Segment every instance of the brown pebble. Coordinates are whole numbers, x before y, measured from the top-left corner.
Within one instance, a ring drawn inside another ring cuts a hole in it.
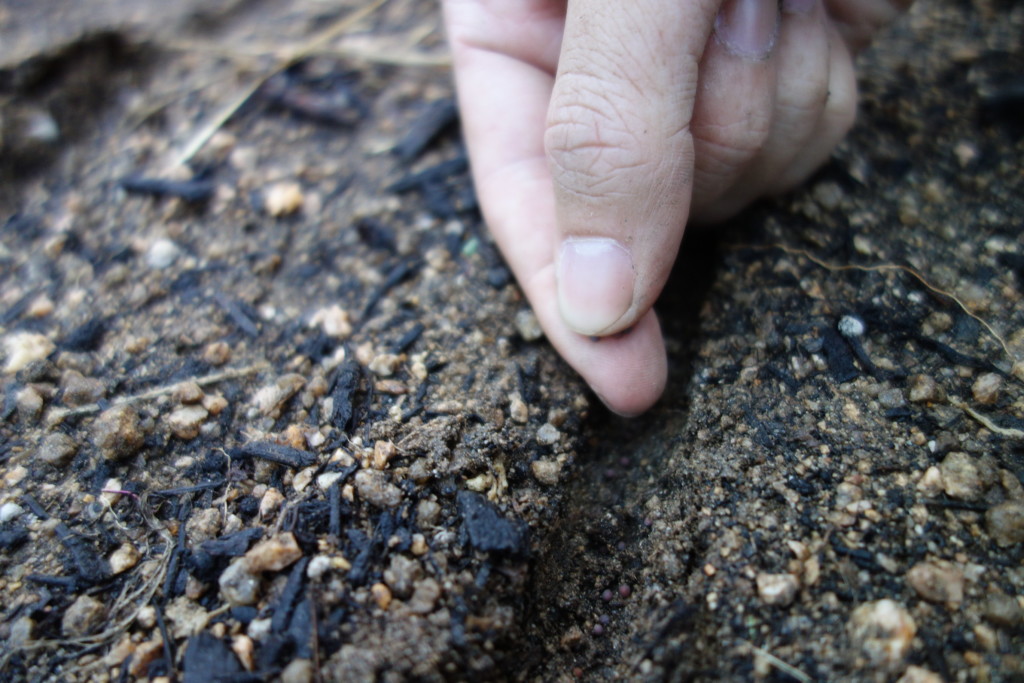
[[[947,562],[919,562],[907,572],[906,579],[908,583],[920,597],[931,602],[945,604],[957,605],[963,601],[964,595],[964,575],[961,570]]]
[[[1024,503],[1008,501],[992,507],[985,514],[986,525],[991,538],[1001,547],[1008,547],[1024,541]]]
[[[1024,622],[1024,609],[1017,600],[1012,597],[1002,594],[989,595],[983,606],[983,613],[986,619],[996,625],[1013,628]]]
[[[144,442],[144,435],[140,427],[140,422],[138,414],[131,406],[121,405],[106,410],[97,418],[93,426],[93,442],[105,458],[111,460],[120,460],[135,454],[142,446]]]
[[[392,599],[392,593],[386,584],[377,582],[371,588],[371,595],[378,607],[382,610],[387,610],[391,603]]]
[[[278,511],[285,500],[285,496],[277,489],[272,487],[267,489],[261,499],[259,507],[259,516],[262,521],[271,518]]]
[[[919,374],[910,377],[908,381],[908,397],[911,402],[920,403],[925,403],[941,401],[944,397],[944,393],[942,389],[931,376]]]
[[[105,612],[105,608],[102,602],[88,595],[80,595],[64,613],[61,620],[61,631],[65,636],[74,638],[84,636],[93,631],[102,621]]]
[[[284,532],[258,543],[244,554],[251,572],[279,571],[289,566],[301,558],[303,554],[293,534],[289,532]]]
[[[134,651],[129,669],[129,673],[136,679],[145,678],[150,664],[164,654],[163,641],[158,632],[152,639],[137,646]]]
[[[181,404],[193,404],[201,402],[205,395],[198,383],[192,380],[179,383],[174,388],[171,395],[172,400]]]
[[[998,399],[1002,382],[1002,378],[997,373],[985,373],[977,378],[972,387],[972,393],[975,401],[980,404],[987,405],[995,403]]]
[[[372,461],[372,465],[375,469],[380,470],[386,469],[391,458],[396,455],[397,449],[392,441],[380,440],[375,443]]]
[[[23,422],[27,423],[35,421],[42,410],[45,401],[44,397],[36,387],[30,386],[26,386],[19,390],[15,397],[15,403],[19,419]]]
[[[62,376],[60,385],[63,392],[62,397],[64,405],[75,407],[95,403],[104,397],[106,390],[104,383],[99,379],[86,377],[76,370],[66,370]]]
[[[248,671],[252,671],[254,667],[254,644],[252,639],[246,635],[242,634],[238,634],[233,637],[231,643],[231,648],[244,668]]]
[[[230,360],[231,354],[231,350],[227,343],[219,341],[208,344],[203,350],[202,355],[202,360],[212,365],[217,366],[223,365]]]

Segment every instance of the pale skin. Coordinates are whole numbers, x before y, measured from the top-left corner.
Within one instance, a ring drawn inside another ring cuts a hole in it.
[[[667,360],[659,324],[652,307],[667,280],[688,222],[721,222],[757,198],[793,189],[824,162],[855,120],[856,92],[852,55],[910,4],[910,0],[488,0],[444,0],[445,21],[452,50],[463,127],[484,218],[552,344],[613,412],[634,416],[654,405],[666,386]]]

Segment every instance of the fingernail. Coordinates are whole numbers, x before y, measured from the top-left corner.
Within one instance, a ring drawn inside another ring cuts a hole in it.
[[[715,33],[719,41],[732,53],[742,58],[759,61],[765,59],[769,56],[777,38],[779,17],[778,0],[727,0],[722,6],[716,19]]]
[[[783,0],[782,5],[783,12],[794,14],[809,14],[813,11],[819,0]]]
[[[629,310],[633,300],[634,274],[632,261],[629,251],[613,238],[570,238],[563,242],[557,268],[559,307],[563,319],[570,328],[583,335],[598,335],[615,323]]]

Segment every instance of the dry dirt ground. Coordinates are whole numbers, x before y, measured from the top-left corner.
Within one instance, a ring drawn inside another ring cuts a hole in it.
[[[0,4],[0,330],[4,362],[0,457],[0,669],[5,680],[695,680],[1007,681],[1024,679],[1024,172],[1024,4],[1007,0],[924,0],[861,60],[861,121],[827,167],[794,195],[757,206],[712,234],[692,234],[660,309],[672,355],[670,389],[655,411],[633,422],[610,417],[550,349],[480,222],[458,133],[437,8],[431,2],[53,1]]]

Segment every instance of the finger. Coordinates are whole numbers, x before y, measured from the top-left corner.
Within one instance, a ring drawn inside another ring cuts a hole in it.
[[[699,61],[719,0],[653,0],[643,3],[624,3],[619,0],[569,0],[563,44],[544,139],[554,183],[559,238],[554,255],[560,316],[570,328],[583,335],[609,335],[631,326],[649,310],[671,269],[688,215],[694,151],[690,125],[697,84]]]
[[[558,237],[552,181],[543,146],[545,118],[554,80],[555,59],[562,32],[549,11],[557,2],[490,3],[467,0],[448,0],[445,5],[445,17],[453,56],[463,129],[470,155],[474,180],[485,220],[553,345],[613,411],[628,415],[642,412],[655,402],[664,388],[666,373],[665,351],[656,318],[650,313],[626,335],[595,342],[568,329],[558,312],[554,259]],[[508,16],[509,8],[535,13],[529,19]],[[523,45],[532,41],[533,48],[524,51]]]
[[[783,10],[775,55],[777,74],[770,128],[764,146],[738,177],[731,182],[728,190],[702,209],[700,219],[708,221],[718,221],[730,217],[759,196],[788,189],[790,182],[809,165],[813,168],[827,157],[844,131],[820,131],[819,126],[830,97],[830,77],[832,54],[827,16],[820,0],[788,0],[782,4]],[[794,165],[798,165],[801,170],[794,173]],[[851,108],[854,102],[845,97]]]
[[[795,188],[827,161],[835,148],[848,132],[856,119],[858,91],[852,57],[845,42],[834,25],[827,21],[826,32],[829,53],[826,62],[828,66],[827,87],[823,110],[816,126],[810,127],[810,132],[803,145],[794,145],[801,151],[787,163],[778,167],[783,170],[768,176],[775,179],[768,182],[764,190],[764,194],[778,194]]]
[[[767,143],[772,126],[777,78],[778,4],[769,0],[746,0],[724,5],[713,35],[707,46],[701,64],[700,88],[693,126],[697,156],[693,195],[693,216],[699,220],[714,220],[723,216],[709,215],[710,209],[720,205],[719,199],[738,179]],[[741,33],[745,40],[739,45],[730,36],[724,21],[730,10],[737,13],[744,10],[757,16],[759,22]]]

